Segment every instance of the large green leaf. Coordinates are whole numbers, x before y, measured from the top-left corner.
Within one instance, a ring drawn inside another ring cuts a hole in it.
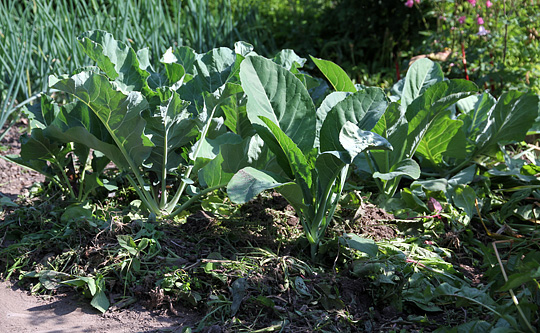
[[[444,76],[440,66],[427,58],[423,58],[414,62],[408,70],[404,82],[401,98],[401,106],[405,109],[430,86],[443,80]]]
[[[486,124],[483,130],[476,139],[477,146],[474,152],[476,154],[492,154],[498,150],[498,143],[516,141],[520,141],[524,139],[527,132],[532,126],[538,114],[538,103],[539,99],[537,95],[527,94],[514,90],[503,94],[498,100],[495,106],[490,110]]]
[[[292,171],[293,172],[296,183],[300,185],[304,194],[304,198],[307,202],[311,202],[312,197],[310,192],[312,185],[312,179],[313,161],[308,160],[301,150],[296,145],[278,126],[269,119],[261,116],[261,119],[270,130],[274,136],[287,160]]]
[[[454,193],[452,197],[453,203],[458,207],[465,211],[468,217],[471,218],[475,215],[476,211],[475,202],[476,198],[476,194],[473,188],[467,185],[458,185],[453,188]]]
[[[183,99],[191,102],[190,108],[193,113],[202,111],[204,104],[203,97],[205,92],[212,93],[229,81],[231,73],[237,60],[236,53],[232,50],[228,48],[216,48],[202,55],[196,55],[193,61],[193,69],[196,75],[188,82],[179,88],[178,92]],[[189,61],[193,60],[189,57]]]
[[[328,95],[324,99],[319,107],[316,112],[316,130],[315,147],[320,147],[320,131],[326,117],[329,112],[340,102],[344,100],[348,96],[352,93],[344,92],[333,92]]]
[[[347,121],[339,132],[339,141],[341,145],[348,154],[350,159],[343,161],[348,164],[349,164],[361,153],[368,150],[378,149],[383,150],[392,150],[392,147],[386,139],[375,133],[368,131],[361,130],[357,125],[351,122]]]
[[[299,56],[293,50],[289,49],[284,49],[279,52],[274,56],[273,61],[288,70],[288,71],[292,71],[297,69],[303,67],[306,62],[306,59]]]
[[[52,123],[60,111],[60,106],[54,102],[52,98],[44,94],[41,98],[40,105],[36,104],[28,108],[29,112],[28,117],[30,121],[29,127],[32,129],[37,128],[43,129],[51,123]]]
[[[118,167],[128,167],[128,163],[118,147],[115,144],[113,138],[108,132],[97,115],[85,104],[81,100],[73,103],[67,104],[61,107],[60,111],[54,120],[44,131],[45,135],[65,143],[73,142],[85,145],[101,152],[115,163]]]
[[[378,247],[376,243],[371,239],[364,238],[360,237],[356,234],[348,233],[339,238],[340,243],[348,247],[359,251],[367,254],[373,258],[377,256],[378,251]]]
[[[247,202],[265,190],[276,188],[290,184],[294,184],[294,182],[290,182],[276,175],[250,167],[247,167],[242,169],[234,175],[227,185],[227,193],[232,202],[241,204]]]
[[[143,50],[137,53],[130,47],[121,42],[114,39],[113,35],[101,30],[95,30],[84,33],[79,40],[85,52],[90,58],[94,60],[107,76],[116,82],[121,89],[125,92],[136,90],[140,91],[148,87],[146,80],[150,74],[146,70],[149,65],[148,52]]]
[[[199,112],[199,119],[204,122],[207,121],[209,116],[217,117],[218,115],[222,115],[221,108],[222,105],[233,105],[233,107],[237,107],[237,102],[241,99],[244,94],[242,87],[238,84],[227,82],[225,84],[216,89],[212,92],[202,92],[202,96],[204,97],[204,107]],[[230,120],[232,126],[234,120]]]
[[[254,124],[260,125],[258,132],[268,128],[260,116],[270,119],[275,124],[295,143],[302,152],[310,151],[313,147],[315,138],[315,107],[308,92],[301,82],[289,71],[268,59],[258,56],[249,56],[241,63],[240,75],[242,86],[248,97],[247,106],[248,119]],[[260,133],[264,140],[264,134]]]
[[[394,167],[399,164],[404,157],[407,144],[408,125],[404,113],[399,104],[394,102],[389,105],[387,109],[372,131],[386,138],[393,148],[393,151],[374,151],[370,153],[376,163],[378,171],[382,173],[388,173]]]
[[[330,112],[328,112],[320,130],[320,145],[321,151],[343,151],[344,147],[341,146],[339,138],[340,132],[346,122],[351,122],[363,130],[371,130],[377,123],[388,106],[388,102],[384,93],[381,88],[367,88],[348,96],[334,106]]]
[[[250,166],[259,169],[273,169],[267,165],[270,158],[268,154],[268,149],[264,146],[264,142],[257,135],[243,139],[241,143],[226,143],[222,142],[219,146],[219,154],[199,171],[199,182],[206,187],[213,187],[226,185],[235,173],[245,167]]]
[[[141,112],[147,107],[147,103],[141,94],[137,92],[132,92],[125,94],[115,89],[105,76],[89,72],[83,72],[68,78],[62,78],[50,77],[50,86],[73,95],[78,98],[86,107],[75,108],[78,113],[76,117],[60,124],[60,119],[57,126],[69,140],[85,144],[90,147],[102,152],[124,170],[136,170],[149,155],[153,144],[143,133],[146,122],[141,116]],[[90,112],[99,119],[100,126],[94,126],[92,121],[83,123],[79,120],[91,120]],[[111,138],[110,142],[104,141],[107,137]],[[81,127],[87,130],[81,130]]]
[[[311,58],[315,64],[332,85],[336,91],[351,92],[356,92],[357,90],[354,84],[343,69],[334,63],[330,61],[316,58],[311,55]]]
[[[20,140],[21,144],[21,151],[20,156],[12,155],[5,156],[6,158],[13,162],[27,167],[37,171],[50,178],[54,177],[55,173],[51,167],[46,163],[48,162],[55,166],[62,164],[63,158],[68,151],[62,150],[60,145],[56,142],[52,142],[49,138],[44,135],[42,129],[38,128],[32,129],[32,136],[22,135]]]
[[[36,160],[38,159],[50,162],[54,162],[55,158],[60,154],[61,147],[55,142],[51,142],[49,138],[44,135],[42,129],[37,128],[32,131],[31,137],[26,135],[21,138],[21,156],[24,161]]]
[[[459,120],[450,119],[449,112],[445,115],[437,118],[432,124],[424,136],[418,147],[417,152],[433,165],[439,165],[443,160],[443,156],[458,158],[458,159],[466,157],[466,139],[462,128],[463,122]]]
[[[466,80],[447,80],[435,84],[431,86],[419,97],[412,102],[408,107],[405,114],[408,122],[408,135],[407,146],[404,152],[411,157],[416,151],[426,132],[433,126],[433,122],[439,117],[444,115],[443,111],[461,99],[465,98],[475,93],[478,89],[474,83]]]
[[[463,120],[463,130],[466,137],[474,141],[478,135],[480,131],[484,128],[488,118],[489,112],[496,103],[496,99],[488,93],[482,93],[484,94],[470,96],[457,102],[456,105],[461,112],[458,119]]]

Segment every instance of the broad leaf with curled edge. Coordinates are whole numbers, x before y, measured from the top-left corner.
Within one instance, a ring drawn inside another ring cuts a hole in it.
[[[246,167],[237,172],[228,183],[227,190],[228,195],[232,202],[240,204],[247,202],[265,190],[276,188],[290,184],[294,184],[294,182],[288,181],[277,175],[250,167]]]
[[[401,96],[401,106],[405,109],[418,97],[425,92],[426,89],[438,82],[442,81],[444,77],[441,67],[436,63],[426,58],[418,60],[411,65],[404,80],[403,90]]]
[[[503,94],[497,101],[494,107],[489,112],[486,125],[483,130],[476,139],[476,148],[473,154],[484,154],[488,155],[493,154],[499,150],[498,143],[504,143],[514,141],[520,141],[524,139],[527,132],[533,125],[535,120],[538,115],[538,107],[539,99],[537,95],[531,94],[525,94],[515,90]]]
[[[419,179],[421,172],[420,167],[417,162],[412,159],[404,159],[399,163],[394,165],[390,170],[390,172],[386,173],[377,172],[373,173],[373,177],[388,181],[397,177],[402,176],[407,176],[413,179]]]
[[[373,151],[371,155],[376,163],[379,171],[383,173],[387,173],[406,156],[403,156],[406,145],[407,139],[408,125],[403,112],[398,103],[391,103],[372,131],[386,138],[395,150],[391,151]]]
[[[470,96],[457,102],[456,105],[460,113],[457,119],[462,120],[463,122],[463,129],[465,136],[471,140],[474,140],[485,127],[490,110],[496,103],[496,99],[488,93],[482,93],[484,94]]]
[[[392,150],[392,147],[386,139],[376,133],[361,130],[358,126],[351,122],[347,121],[339,133],[339,142],[348,154],[348,158],[344,162],[348,164],[352,163],[352,162],[357,155],[365,151],[373,149]]]
[[[183,99],[191,102],[190,109],[191,113],[197,113],[202,111],[204,102],[203,98],[205,93],[213,93],[229,81],[231,73],[237,60],[235,52],[228,48],[216,48],[204,54],[196,55],[193,61],[193,70],[197,73],[191,80],[180,87],[177,91]]]
[[[461,99],[468,97],[477,92],[478,88],[474,83],[464,80],[450,80],[437,83],[431,86],[408,106],[405,113],[408,123],[408,134],[403,157],[412,157],[415,153],[421,141],[437,119],[445,115],[444,110],[451,106]],[[394,147],[399,151],[401,147]]]
[[[372,130],[386,110],[389,102],[381,88],[367,88],[349,95],[334,105],[330,111],[328,112],[320,129],[320,147],[321,151],[342,151],[343,147],[340,146],[339,139],[339,133],[347,121],[351,122],[363,130]]]
[[[316,134],[314,146],[319,148],[320,144],[320,131],[328,113],[340,102],[342,101],[348,96],[353,93],[345,92],[333,92],[326,96],[317,110],[316,117]]]
[[[279,145],[283,153],[286,157],[297,182],[303,184],[308,188],[310,188],[312,184],[312,178],[311,171],[312,167],[311,162],[295,144],[280,128],[269,119],[261,116],[261,118],[271,131]]]
[[[303,67],[307,60],[304,58],[302,58],[295,53],[294,50],[288,49],[284,49],[279,52],[274,56],[273,61],[288,70],[292,72],[297,72],[299,68]]]
[[[144,135],[143,131],[147,122],[142,118],[141,113],[147,106],[147,102],[139,92],[124,93],[115,89],[105,76],[89,72],[83,72],[68,78],[62,78],[50,77],[50,86],[57,89],[73,95],[83,103],[87,109],[81,111],[80,117],[84,119],[91,117],[83,112],[92,112],[99,120],[101,126],[89,128],[82,123],[76,124],[76,121],[66,124],[62,124],[62,131],[64,135],[68,135],[71,141],[85,144],[91,148],[101,151],[124,171],[140,166],[149,155],[153,146],[152,142]],[[106,133],[111,140],[106,142],[100,140]],[[107,149],[114,146],[121,154],[114,154],[114,149]],[[98,127],[101,133],[94,133]],[[85,130],[81,131],[82,126]]]

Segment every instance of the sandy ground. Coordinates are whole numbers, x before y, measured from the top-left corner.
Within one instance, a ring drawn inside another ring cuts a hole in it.
[[[0,282],[0,332],[12,332],[23,333],[27,332],[40,333],[114,332],[181,332],[182,328],[190,319],[179,317],[154,315],[147,311],[138,308],[107,313],[102,315],[83,300],[74,295],[62,295],[58,297],[44,297],[28,295],[28,293],[6,282]],[[196,324],[191,322],[188,326]]]

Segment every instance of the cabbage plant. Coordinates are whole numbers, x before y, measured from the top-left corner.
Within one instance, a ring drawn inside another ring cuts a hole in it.
[[[369,131],[374,127],[386,109],[388,101],[383,91],[378,88],[368,88],[353,92],[336,92],[328,95],[317,110],[304,83],[288,69],[268,59],[251,54],[240,64],[240,74],[241,84],[247,96],[247,117],[258,135],[274,155],[274,163],[267,163],[262,169],[251,166],[244,167],[235,174],[227,185],[227,191],[232,202],[245,203],[263,191],[273,189],[280,193],[294,208],[299,216],[307,239],[311,245],[311,256],[316,257],[317,248],[333,216],[349,173],[349,167],[357,155],[372,149],[392,149],[388,141],[379,135]]]
[[[64,179],[67,152],[74,151],[80,160],[80,180],[92,170],[95,176],[111,160],[129,181],[148,210],[156,216],[165,216],[178,213],[185,207],[178,204],[189,185],[193,199],[227,184],[227,177],[216,177],[221,171],[216,163],[208,166],[211,159],[217,156],[221,144],[241,144],[242,140],[228,132],[224,124],[222,106],[233,104],[238,108],[243,94],[238,77],[238,65],[253,48],[247,43],[237,43],[235,49],[218,48],[199,55],[189,48],[183,46],[174,52],[170,48],[161,59],[162,68],[154,69],[150,64],[148,48],[137,51],[113,38],[111,34],[99,30],[86,33],[79,40],[83,49],[98,67],[83,68],[73,75],[49,77],[50,87],[73,97],[74,102],[58,105],[51,99],[44,99],[41,109],[34,110],[34,129],[30,138],[23,143],[21,156],[16,161],[42,172],[47,164],[56,165],[57,179]],[[106,160],[93,168],[87,167],[94,151]],[[198,179],[198,172],[204,168],[212,180]],[[82,199],[86,196],[76,195],[70,190],[73,199]],[[86,177],[93,180],[93,185],[100,184],[100,179]],[[70,181],[57,183],[70,187]],[[218,170],[209,170],[214,165]],[[67,149],[61,147],[76,147]]]

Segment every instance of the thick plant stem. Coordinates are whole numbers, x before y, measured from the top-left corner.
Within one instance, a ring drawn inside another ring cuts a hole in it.
[[[155,202],[149,201],[147,198],[136,183],[134,179],[129,175],[126,176],[126,177],[130,183],[137,193],[139,197],[150,211],[156,215],[160,215],[160,211],[158,207],[155,204]]]
[[[187,185],[186,179],[189,179],[194,166],[194,163],[188,167],[185,173],[182,180],[182,184],[180,188],[176,193],[172,200],[164,207],[166,212],[172,211],[177,204]],[[207,122],[206,123],[201,134],[198,145],[193,156],[193,161],[195,162],[199,155],[200,151],[202,147],[202,141],[206,136],[210,127],[211,121],[216,109],[219,103],[214,106],[211,112],[208,116]]]
[[[367,153],[369,152],[364,152],[364,154],[368,163],[368,165],[372,174],[376,171],[373,165],[371,159],[371,155]],[[378,188],[381,193],[385,193],[385,190],[382,183],[381,182],[378,178],[374,178],[375,180],[375,182]]]
[[[72,187],[68,177],[63,167],[57,161],[56,165],[59,169],[61,171],[62,177],[69,191],[69,192],[71,199],[76,199],[77,197],[74,192],[73,187]]]
[[[88,155],[86,156],[86,160],[83,166],[83,168],[80,172],[79,189],[78,198],[78,202],[82,202],[83,198],[86,198],[87,194],[83,195],[84,191],[86,171],[88,168],[91,162],[91,154],[93,154],[89,151]]]
[[[316,256],[318,248],[318,243],[311,243],[310,249],[311,251],[311,257],[312,261],[314,261],[316,260]]]

